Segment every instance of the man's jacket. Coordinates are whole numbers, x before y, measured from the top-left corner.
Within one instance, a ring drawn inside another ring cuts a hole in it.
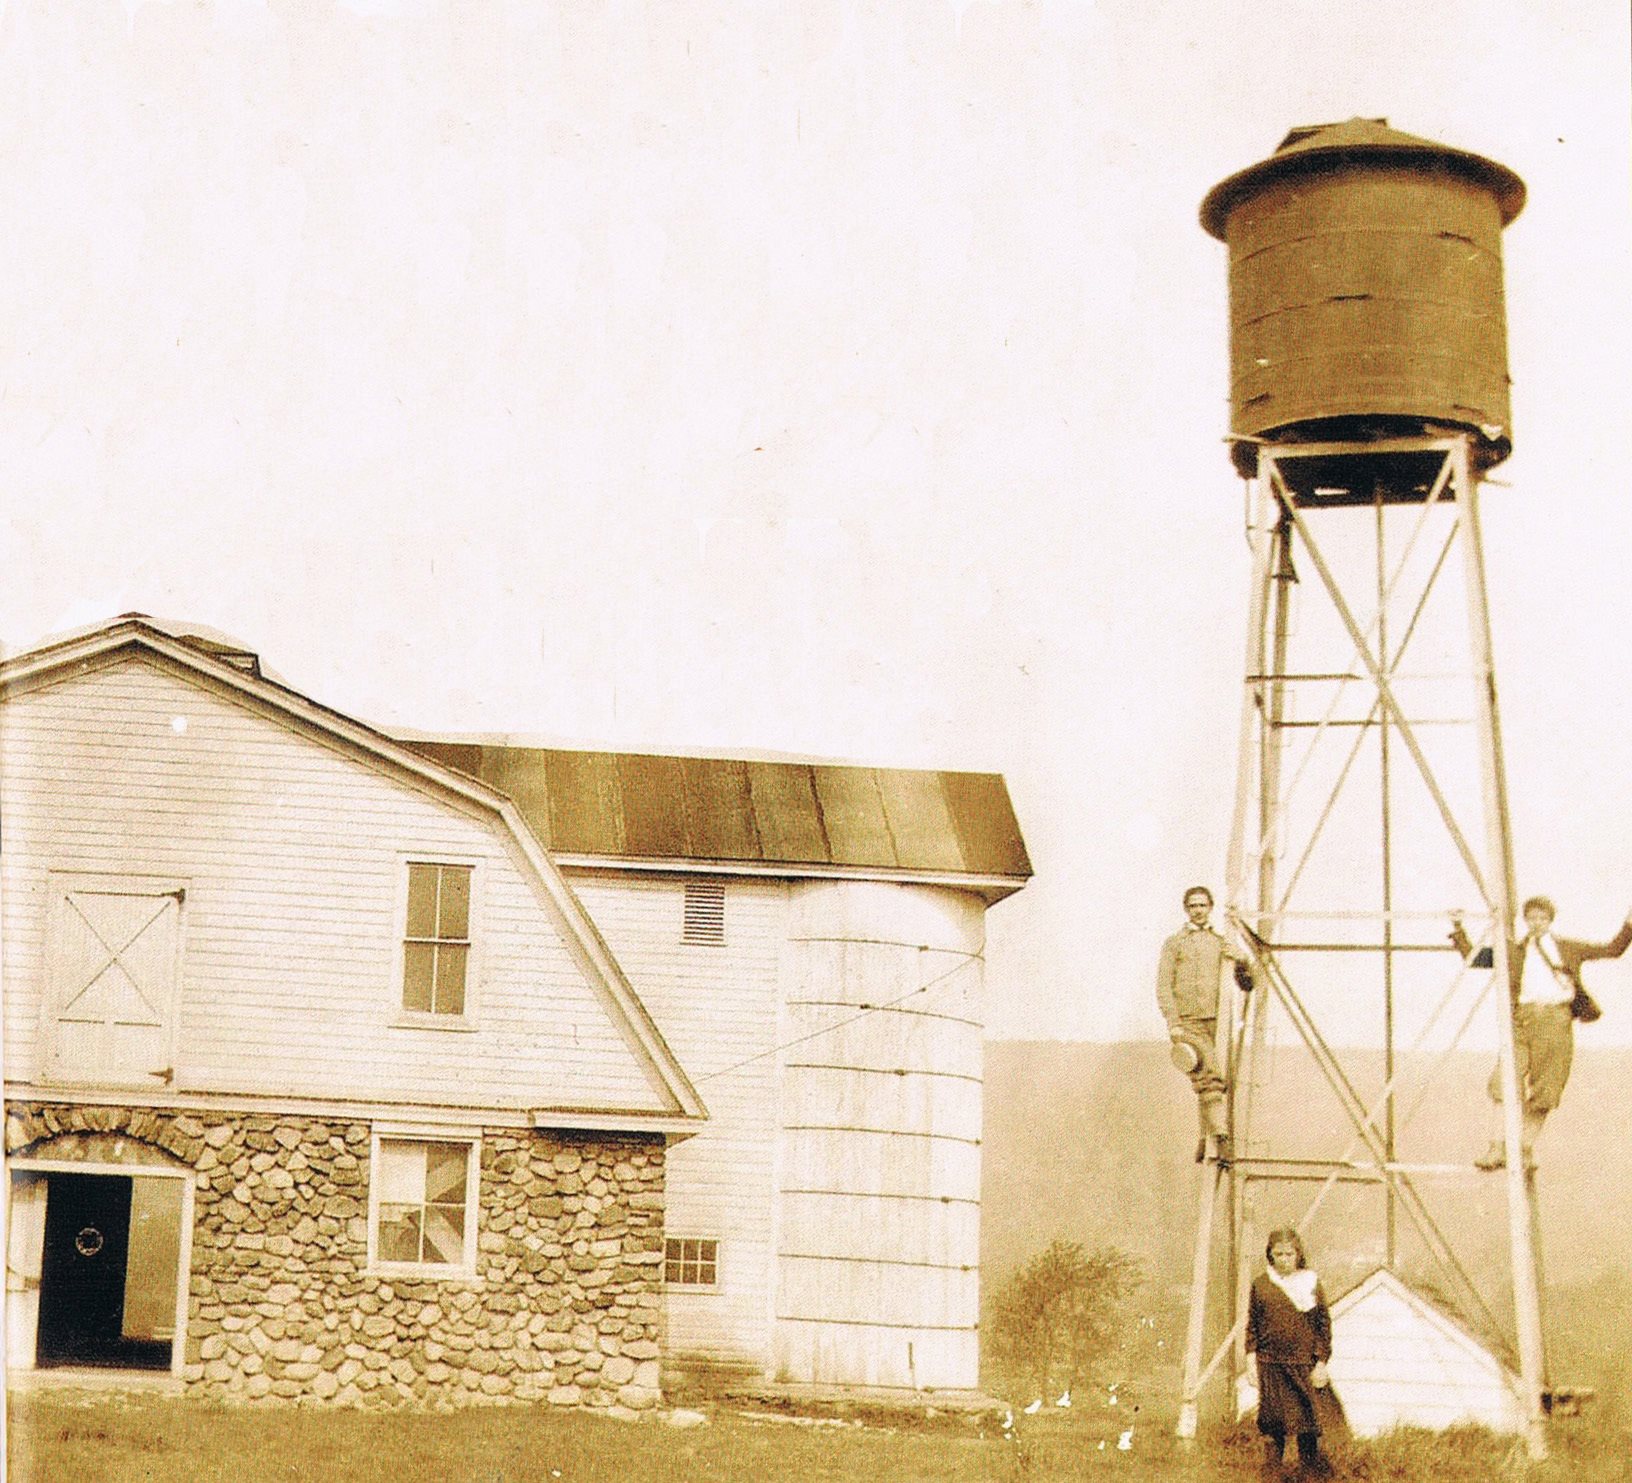
[[[1238,986],[1250,990],[1253,980],[1250,971],[1221,935],[1211,928],[1184,927],[1164,941],[1159,960],[1156,995],[1161,1012],[1170,1026],[1182,1019],[1217,1019],[1221,969],[1226,961],[1232,963]]]
[[[1627,920],[1611,941],[1595,944],[1553,935],[1558,952],[1558,967],[1570,982],[1573,990],[1582,991],[1581,966],[1590,960],[1618,958],[1632,945],[1632,920]],[[1491,969],[1494,962],[1492,947],[1486,946],[1475,951],[1462,923],[1453,922],[1451,942],[1471,967]],[[1508,963],[1511,997],[1516,1002],[1519,995],[1523,963],[1524,937],[1509,942]]]

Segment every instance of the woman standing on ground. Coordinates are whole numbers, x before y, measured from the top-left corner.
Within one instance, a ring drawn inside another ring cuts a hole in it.
[[[1287,1433],[1295,1434],[1303,1477],[1330,1478],[1333,1469],[1319,1447],[1321,1429],[1316,1413],[1315,1392],[1328,1386],[1326,1363],[1331,1353],[1331,1319],[1316,1273],[1308,1267],[1302,1242],[1295,1228],[1285,1227],[1271,1231],[1266,1246],[1267,1267],[1251,1287],[1245,1344],[1255,1370],[1259,1398],[1257,1428],[1265,1437],[1265,1478],[1280,1478]]]

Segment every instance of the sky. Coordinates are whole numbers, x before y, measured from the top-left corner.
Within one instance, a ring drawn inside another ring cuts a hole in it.
[[[0,637],[8,651],[133,610],[234,635],[291,686],[377,726],[625,749],[791,755],[1004,773],[1038,874],[988,918],[992,1036],[1112,1040],[1158,1034],[1153,964],[1188,883],[1221,880],[1229,826],[1249,577],[1241,487],[1227,461],[1225,250],[1195,220],[1208,187],[1271,151],[1290,126],[1364,116],[1496,158],[1526,179],[1530,203],[1504,236],[1516,446],[1484,508],[1520,888],[1557,896],[1561,930],[1606,937],[1632,902],[1632,695],[1627,684],[1632,244],[1627,9],[1615,0],[1539,6],[1254,3],[618,3],[9,3],[0,4],[0,540]],[[1632,961],[1602,966],[1600,1040],[1632,1044]]]

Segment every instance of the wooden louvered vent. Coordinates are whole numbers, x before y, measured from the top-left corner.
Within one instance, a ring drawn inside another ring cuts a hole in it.
[[[713,880],[687,881],[685,888],[682,941],[689,944],[723,945],[725,941],[725,886],[723,881]]]

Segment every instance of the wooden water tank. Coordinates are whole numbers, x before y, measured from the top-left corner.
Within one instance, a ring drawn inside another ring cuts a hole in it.
[[[794,886],[782,1077],[778,1212],[779,1279],[773,1349],[773,1377],[788,1382],[863,1388],[976,1389],[979,1381],[979,1219],[983,1033],[983,902],[969,894],[935,887],[838,881]]]
[[[1390,129],[1385,120],[1357,120],[1291,131],[1273,155],[1219,183],[1201,203],[1201,224],[1229,247],[1231,399],[1233,458],[1244,474],[1257,465],[1252,438],[1300,441],[1367,438],[1451,427],[1472,430],[1481,467],[1498,463],[1512,449],[1500,233],[1524,206],[1525,186],[1513,172],[1488,159]]]

